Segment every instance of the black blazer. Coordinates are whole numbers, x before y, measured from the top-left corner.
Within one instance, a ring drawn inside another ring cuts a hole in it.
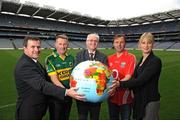
[[[87,49],[85,49],[83,50],[78,53],[77,53],[76,57],[75,64],[76,65],[81,62],[88,60],[90,60],[89,54]],[[94,58],[94,60],[99,61],[106,65],[108,65],[107,58],[107,56],[99,51],[97,50],[96,50]]]
[[[142,57],[139,63],[137,64],[133,77],[128,81],[126,81],[120,82],[120,87],[131,88],[133,89],[134,95],[134,115],[133,113],[134,118],[139,119],[143,118],[144,116],[146,104],[153,101],[158,101],[160,100],[160,96],[158,88],[158,83],[161,71],[162,65],[161,60],[151,52],[149,56],[147,57],[142,66],[139,66],[142,61]]]
[[[18,94],[17,104],[16,109],[16,119],[42,119],[42,118],[46,111],[47,101],[47,96],[45,95],[49,95],[54,96],[60,99],[64,99],[65,94],[65,90],[64,88],[60,88],[47,81],[48,77],[46,72],[44,68],[42,66],[38,66],[31,58],[24,54],[23,54],[17,63],[14,74],[15,78],[16,86]]]

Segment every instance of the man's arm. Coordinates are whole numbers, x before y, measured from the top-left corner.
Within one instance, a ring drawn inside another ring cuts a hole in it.
[[[151,79],[152,76],[158,76],[160,74],[162,65],[161,60],[155,59],[156,60],[151,60],[151,62],[145,67],[147,68],[144,68],[143,72],[137,77],[139,78],[131,78],[130,80],[126,81],[118,82],[120,81],[113,81],[113,85],[109,87],[111,88],[110,89],[114,88],[115,87],[120,87],[127,88],[138,87],[143,85],[149,81],[154,79]]]
[[[59,80],[57,74],[53,74],[55,75],[50,75],[51,80],[55,85],[60,87],[65,88],[63,85]]]
[[[67,89],[61,88],[59,87],[54,85],[46,80],[47,79],[45,75],[40,72],[39,73],[38,67],[34,66],[36,65],[30,64],[25,64],[27,63],[23,64],[23,62],[19,68],[18,66],[18,68],[15,72],[15,76],[18,81],[21,81],[28,85],[29,86],[18,86],[21,87],[29,87],[36,90],[41,92],[46,95],[49,95],[57,97],[60,99],[64,99],[65,94],[65,90]]]

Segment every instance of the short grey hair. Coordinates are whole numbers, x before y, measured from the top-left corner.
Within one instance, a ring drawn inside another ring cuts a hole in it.
[[[100,38],[98,34],[96,33],[91,33],[87,35],[87,41],[90,36],[95,36],[99,42],[99,38]]]

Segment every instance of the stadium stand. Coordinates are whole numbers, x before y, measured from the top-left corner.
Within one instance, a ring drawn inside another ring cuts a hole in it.
[[[176,42],[176,44],[175,44],[169,48],[172,49],[180,49],[180,40],[179,42]]]
[[[22,48],[23,48],[23,39],[15,39],[13,40],[15,45],[17,49]]]
[[[131,49],[136,49],[137,47],[137,42],[126,42],[126,48]]]
[[[12,41],[5,39],[1,38],[0,41],[0,48],[5,49],[13,49],[14,48],[12,42]]]
[[[167,49],[171,47],[173,45],[174,45],[175,42],[162,42],[154,47],[156,48],[154,49]]]
[[[101,48],[111,48],[114,34],[126,34],[127,48],[130,49],[137,49],[137,41],[142,33],[147,32],[152,32],[155,36],[155,49],[164,49],[162,50],[171,49],[180,49],[180,10],[174,10],[150,15],[146,15],[138,17],[128,19],[118,20],[111,20],[113,21],[98,19],[100,18],[93,18],[88,16],[84,16],[78,13],[71,13],[67,11],[62,9],[56,10],[52,7],[45,6],[40,8],[37,3],[26,2],[23,4],[18,1],[20,0],[4,0],[0,2],[0,48],[6,48],[17,49],[22,48],[23,37],[30,35],[38,37],[42,39],[42,47],[48,49],[54,47],[54,36],[58,33],[66,34],[69,38],[70,42],[70,48],[85,48],[85,40],[88,33],[98,33],[100,36],[100,40],[101,42],[99,46]]]

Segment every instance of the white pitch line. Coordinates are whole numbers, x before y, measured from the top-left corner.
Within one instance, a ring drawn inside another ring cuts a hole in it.
[[[13,104],[9,104],[2,106],[0,106],[0,109],[3,109],[8,107],[15,106],[17,104],[15,103],[11,103]]]

